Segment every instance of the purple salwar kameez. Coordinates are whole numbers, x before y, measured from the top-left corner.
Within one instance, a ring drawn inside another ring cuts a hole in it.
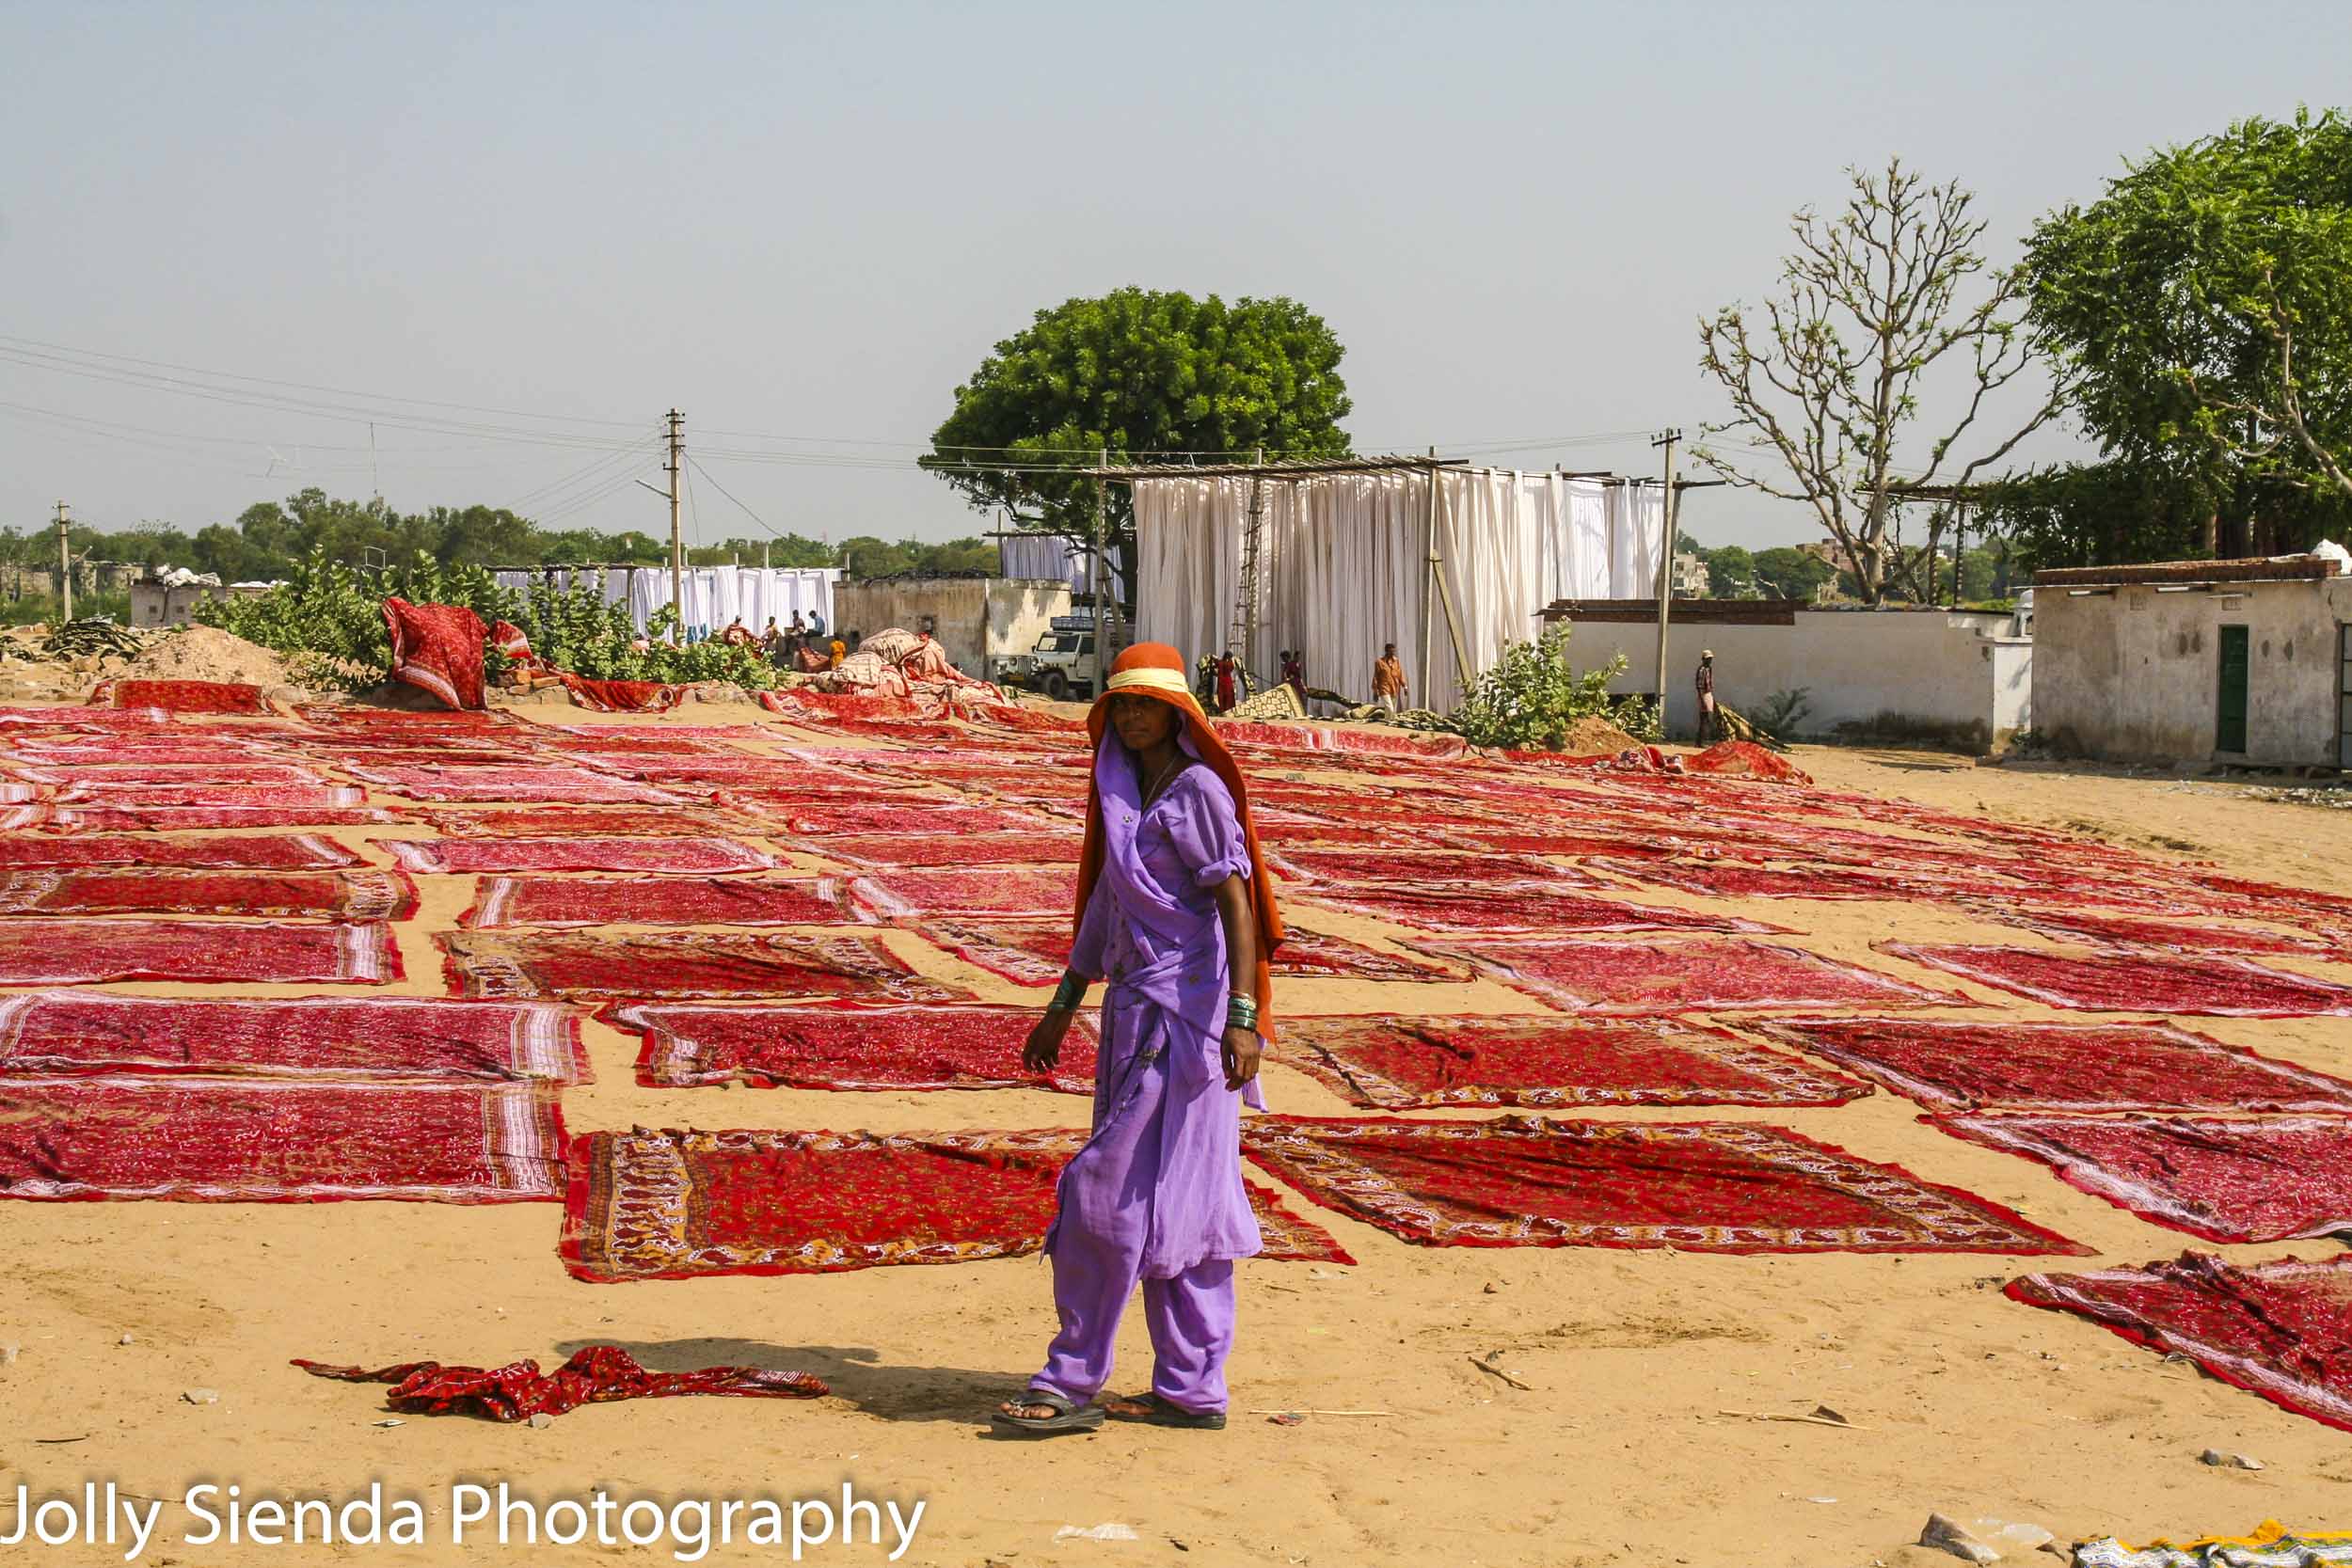
[[[1223,1368],[1233,1336],[1232,1260],[1258,1253],[1262,1237],[1240,1176],[1240,1105],[1263,1107],[1254,1080],[1243,1093],[1226,1088],[1220,1041],[1232,978],[1214,890],[1230,877],[1251,875],[1250,857],[1232,792],[1207,766],[1186,766],[1145,808],[1132,753],[1114,736],[1104,736],[1097,761],[1104,850],[1102,874],[1080,923],[1069,967],[1077,974],[1109,981],[1103,1007],[1091,1136],[1060,1177],[1057,1214],[1048,1237],[1060,1329],[1032,1386],[1087,1404],[1109,1384],[1120,1316],[1139,1280],[1155,1359],[1152,1392],[1186,1412],[1222,1411],[1227,1402]]]

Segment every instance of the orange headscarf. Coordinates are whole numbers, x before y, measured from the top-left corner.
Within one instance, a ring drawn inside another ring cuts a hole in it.
[[[1114,695],[1148,696],[1175,707],[1185,722],[1188,736],[1200,760],[1223,781],[1235,802],[1251,865],[1249,891],[1257,928],[1258,955],[1254,990],[1260,1009],[1260,1033],[1272,1037],[1270,958],[1285,935],[1259,842],[1242,771],[1216,734],[1184,678],[1185,664],[1176,649],[1161,643],[1136,643],[1120,652],[1089,716],[1088,734],[1098,753],[1107,724],[1107,705]],[[1075,919],[1081,919],[1102,871],[1105,850],[1099,782],[1090,779],[1086,828],[1079,874]]]

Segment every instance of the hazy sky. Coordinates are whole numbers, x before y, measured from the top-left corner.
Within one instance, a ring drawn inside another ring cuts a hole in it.
[[[1646,438],[1561,442],[1721,416],[1695,362],[1695,316],[1772,286],[1792,208],[1840,198],[1844,165],[1903,158],[1977,189],[1998,261],[2053,204],[2093,198],[2127,154],[2341,97],[2352,80],[2352,10],[2340,0],[2239,7],[2154,3],[1539,6],[928,6],[39,5],[8,0],[0,15],[0,335],[207,372],[128,370],[236,390],[242,404],[32,366],[0,341],[0,523],[38,527],[59,497],[101,527],[163,519],[192,529],[308,484],[366,496],[372,413],[381,493],[398,508],[479,500],[608,528],[662,524],[654,459],[616,451],[678,405],[715,481],[780,530],[943,537],[985,526],[938,482],[901,467],[947,411],[952,387],[1038,308],[1123,285],[1300,298],[1344,341],[1359,451],[1534,442],[1496,462],[1655,471]],[[1687,526],[1706,542],[1776,543],[1811,536],[1803,510],[1721,489],[1690,498]],[[700,536],[759,532],[711,483],[693,483]]]

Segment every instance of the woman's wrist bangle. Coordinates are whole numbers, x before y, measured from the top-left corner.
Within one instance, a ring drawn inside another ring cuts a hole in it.
[[[1071,972],[1065,971],[1048,1005],[1048,1011],[1074,1011],[1083,1001],[1087,988],[1086,979]]]
[[[1228,1028],[1255,1032],[1259,1020],[1259,1005],[1254,998],[1236,994],[1229,997],[1226,1024]]]

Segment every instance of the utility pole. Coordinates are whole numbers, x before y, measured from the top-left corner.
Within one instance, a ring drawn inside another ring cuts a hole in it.
[[[682,581],[684,555],[680,519],[680,475],[682,464],[682,415],[673,407],[666,416],[668,457],[666,470],[669,476],[668,499],[670,518],[671,550],[672,609],[678,625],[675,633],[682,645],[686,639],[682,605]]]
[[[56,502],[56,527],[59,556],[59,580],[61,600],[60,626],[72,620],[72,566],[69,548],[69,504],[61,499]]]
[[[1097,473],[1097,504],[1091,534],[1092,562],[1089,574],[1094,662],[1090,691],[1099,697],[1105,689],[1111,659],[1107,647],[1104,594],[1109,576],[1105,553],[1107,524],[1107,479]],[[1098,468],[1106,470],[1109,465],[1106,444],[1098,450]]]
[[[1677,501],[1675,476],[1675,447],[1681,437],[1678,428],[1668,428],[1653,438],[1652,447],[1663,447],[1663,484],[1661,559],[1658,567],[1656,587],[1658,620],[1656,653],[1657,686],[1661,734],[1664,733],[1667,699],[1668,630],[1676,543]]]

